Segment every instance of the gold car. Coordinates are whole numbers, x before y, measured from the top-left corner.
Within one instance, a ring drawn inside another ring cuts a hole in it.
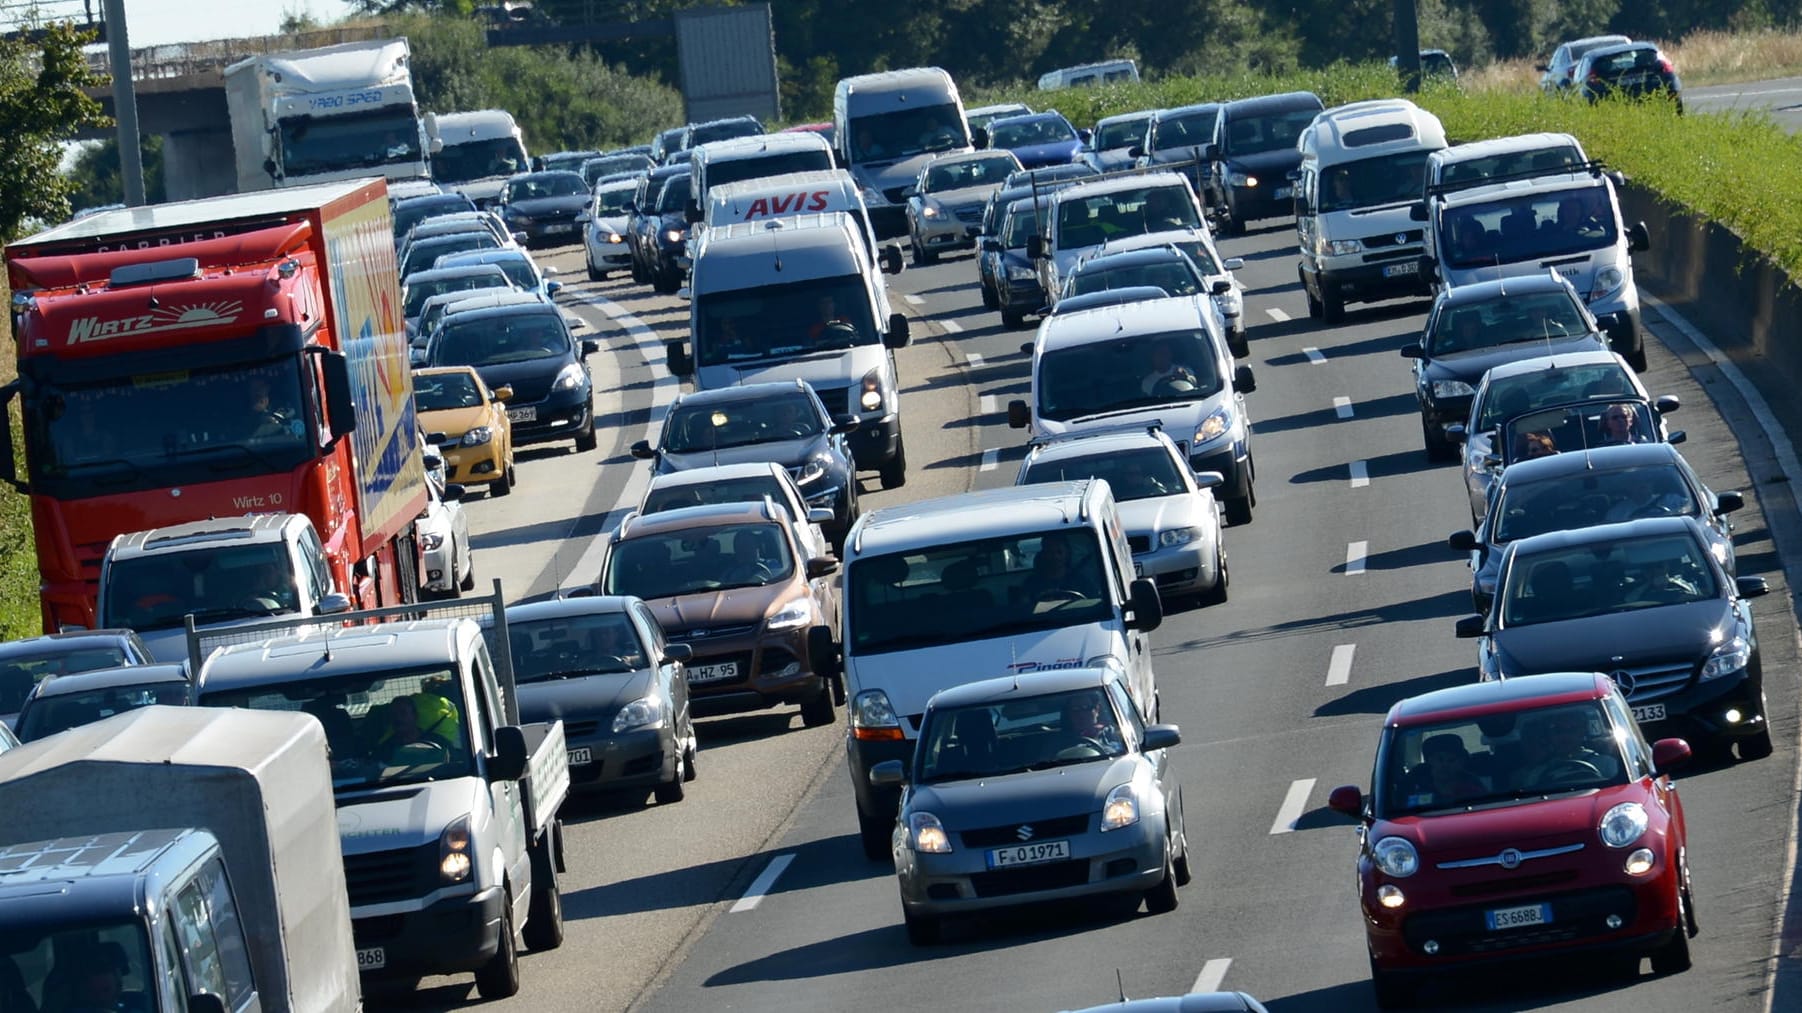
[[[446,482],[467,485],[487,482],[491,496],[504,496],[511,492],[516,480],[512,432],[504,403],[512,397],[512,388],[506,385],[491,391],[471,366],[425,368],[414,372],[415,399],[420,428],[426,433],[427,441],[439,448],[446,462]]]

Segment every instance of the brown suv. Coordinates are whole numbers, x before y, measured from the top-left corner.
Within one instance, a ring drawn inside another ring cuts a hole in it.
[[[597,588],[600,593],[638,595],[651,607],[670,642],[689,645],[693,655],[686,668],[692,703],[696,713],[728,713],[755,710],[782,703],[799,703],[804,724],[810,728],[834,721],[834,686],[816,671],[812,653],[828,651],[838,615],[830,580],[839,563],[828,555],[809,558],[787,512],[767,499],[759,503],[732,503],[682,508],[646,515],[631,513],[613,534]]]

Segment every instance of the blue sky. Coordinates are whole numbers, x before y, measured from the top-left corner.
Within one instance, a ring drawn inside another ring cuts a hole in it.
[[[334,22],[349,13],[350,5],[344,0],[125,0],[129,39],[133,47],[222,38],[246,37],[273,33],[285,14],[291,11],[307,13],[324,23]],[[99,0],[93,0],[96,11],[101,7]]]

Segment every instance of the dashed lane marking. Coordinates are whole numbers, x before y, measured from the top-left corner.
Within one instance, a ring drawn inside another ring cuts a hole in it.
[[[1265,312],[1274,320],[1278,322],[1288,322],[1291,318],[1286,312],[1279,308],[1273,307],[1268,307]]]
[[[1230,958],[1214,958],[1206,961],[1190,989],[1190,993],[1206,993],[1219,991],[1222,982],[1232,962]]]
[[[1346,554],[1345,575],[1360,575],[1365,573],[1366,563],[1366,557],[1368,553],[1368,542],[1360,540],[1349,543]]]
[[[1367,461],[1352,461],[1349,466],[1350,478],[1350,487],[1355,489],[1369,486],[1370,482]]]
[[[1349,681],[1355,649],[1355,644],[1342,644],[1334,647],[1330,660],[1325,685],[1330,686],[1346,685]]]
[[[1297,780],[1289,787],[1270,830],[1271,836],[1292,832],[1296,829],[1296,824],[1302,816],[1315,783],[1315,779],[1309,778]]]
[[[1353,406],[1349,397],[1337,396],[1333,398],[1333,406],[1338,419],[1349,419],[1353,417]]]
[[[731,907],[730,913],[754,910],[769,892],[778,878],[793,861],[795,856],[791,853],[775,856],[764,870],[752,883],[745,894]]]
[[[1327,360],[1325,355],[1316,347],[1309,346],[1302,349],[1305,355],[1311,364],[1324,364]]]
[[[979,471],[985,472],[994,470],[998,467],[1000,450],[993,448],[982,450]]]

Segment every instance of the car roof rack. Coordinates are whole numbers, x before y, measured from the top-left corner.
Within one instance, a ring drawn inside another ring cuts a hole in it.
[[[1521,180],[1587,174],[1594,178],[1601,178],[1608,168],[1601,160],[1591,160],[1554,167],[1531,168],[1453,183],[1443,182],[1427,186],[1426,197],[1442,199],[1449,193],[1461,192],[1499,183]]]
[[[1027,444],[1029,451],[1065,443],[1070,443],[1101,436],[1140,433],[1155,435],[1163,431],[1161,420],[1153,420],[1148,423],[1126,423],[1082,429],[1078,431],[1034,437]]]

